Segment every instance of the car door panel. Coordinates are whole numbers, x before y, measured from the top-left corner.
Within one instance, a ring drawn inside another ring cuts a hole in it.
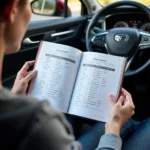
[[[82,16],[80,17],[70,17],[61,19],[53,20],[36,21],[30,23],[28,27],[28,29],[26,33],[25,37],[29,37],[35,35],[37,35],[42,33],[46,33],[48,31],[58,29],[61,27],[62,28],[72,27],[70,26],[81,24],[86,22],[87,21],[87,17],[86,16]]]
[[[25,62],[27,61],[34,60],[36,56],[40,42],[41,40],[63,44],[73,46],[77,48],[80,48],[81,36],[82,36],[85,25],[86,25],[87,17],[69,17],[71,18],[67,18],[55,20],[38,21],[32,22],[29,25],[23,41],[22,44],[21,48],[19,52],[13,54],[5,55],[4,59],[3,72],[3,85],[6,87],[11,89],[12,86],[17,73],[22,67]]]

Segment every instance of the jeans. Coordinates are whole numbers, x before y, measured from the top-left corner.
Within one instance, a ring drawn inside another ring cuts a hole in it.
[[[130,119],[121,129],[121,133],[120,135],[123,141],[122,150],[150,150],[150,119],[148,119],[140,123],[132,120]],[[105,123],[99,122],[97,123],[96,123],[84,134],[77,139],[82,145],[83,149],[84,150],[95,150],[97,147],[99,143],[101,136],[104,135],[105,127]],[[77,122],[77,120],[75,121],[78,125],[79,128],[82,125],[79,125],[81,123],[80,120],[78,124]],[[71,123],[73,126],[74,129],[75,127],[72,121]],[[79,129],[77,128],[76,128],[77,131]],[[83,120],[85,119],[81,119]],[[83,123],[84,121],[82,122]]]
[[[130,135],[129,133],[129,138],[123,143],[122,150],[150,150],[150,119],[148,119],[140,123],[136,124],[135,125],[131,133]]]

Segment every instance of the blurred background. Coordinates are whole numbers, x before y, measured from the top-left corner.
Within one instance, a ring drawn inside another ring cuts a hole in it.
[[[63,17],[64,15],[65,0],[37,0],[34,4],[34,12],[36,12],[32,15],[32,19],[31,21],[43,20],[50,19],[55,19]],[[68,0],[68,16],[80,16],[81,10],[81,2],[78,0]],[[97,0],[101,6],[104,6],[112,2],[118,1],[116,0]],[[136,0],[143,3],[147,5],[150,5],[150,0]],[[30,0],[31,3],[34,0]],[[39,15],[41,12],[42,15]],[[46,15],[44,16],[42,16],[44,14]]]

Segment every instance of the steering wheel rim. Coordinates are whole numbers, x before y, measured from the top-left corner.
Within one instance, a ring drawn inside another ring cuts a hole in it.
[[[87,28],[86,37],[86,45],[87,51],[93,51],[91,47],[90,48],[90,43],[93,38],[94,37],[90,38],[90,34],[91,30],[94,26],[96,22],[100,19],[100,17],[105,15],[106,14],[108,10],[113,9],[120,6],[126,6],[126,5],[135,7],[139,9],[147,15],[150,22],[150,11],[149,7],[148,7],[145,5],[141,3],[134,1],[117,1],[119,2],[115,2],[108,5],[102,8],[99,12],[94,15],[89,24]],[[149,68],[150,66],[150,59],[148,59],[148,61],[143,65],[135,70],[128,70],[125,74],[125,76],[131,76],[136,75],[143,72]],[[129,61],[127,65],[126,71],[132,62],[136,53],[137,49],[134,54],[130,60]],[[145,36],[145,33],[141,32],[141,35],[144,36]],[[147,36],[150,37],[150,34],[147,33]],[[139,40],[141,38],[140,36]],[[138,48],[139,48],[138,46],[137,50]]]

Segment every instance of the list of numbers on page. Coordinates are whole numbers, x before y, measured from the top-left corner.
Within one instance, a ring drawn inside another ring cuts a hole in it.
[[[65,80],[67,80],[67,78],[65,78],[67,73],[67,70],[75,64],[75,62],[73,58],[74,57],[70,55],[68,56],[69,58],[64,57],[51,54],[45,54],[46,59],[44,61],[43,65],[41,65],[41,69],[39,70],[42,70],[39,79],[39,84],[37,88],[36,94],[41,95],[46,98],[49,98],[58,102],[59,103],[63,101],[64,101],[64,92],[63,94]],[[43,93],[43,88],[47,89],[46,90],[45,89]],[[54,65],[51,65],[52,64]]]
[[[109,64],[105,62],[104,62],[100,64],[99,63],[98,61],[97,64],[92,65],[90,64],[83,64],[82,66],[82,70],[79,77],[80,81],[79,83],[78,81],[78,88],[76,93],[77,95],[75,103],[76,106],[80,106],[91,109],[96,110],[100,109],[99,108],[102,104],[102,98],[106,95],[105,90],[109,86],[108,82],[109,82],[107,77],[112,75],[111,74],[115,71],[113,64]]]

